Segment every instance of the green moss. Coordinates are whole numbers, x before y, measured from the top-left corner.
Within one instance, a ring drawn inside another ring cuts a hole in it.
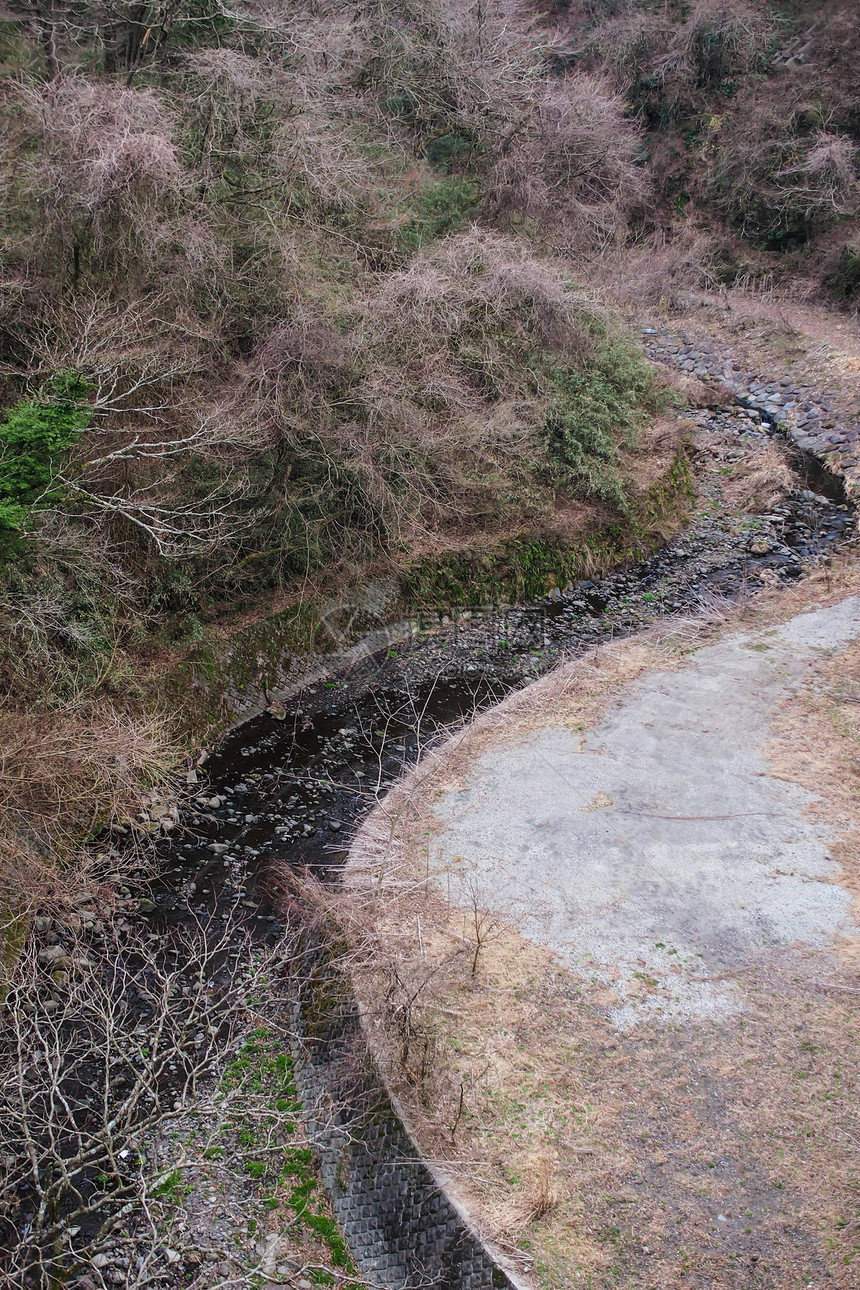
[[[629,514],[616,522],[607,524],[572,543],[556,537],[516,538],[487,549],[459,553],[440,559],[429,558],[414,562],[403,576],[402,587],[405,602],[416,606],[439,608],[537,599],[556,587],[562,587],[616,566],[644,558],[664,541],[668,530],[675,530],[683,520],[694,489],[687,455],[678,452],[667,474],[637,499]]]
[[[327,1207],[311,1149],[306,1146],[285,1146],[278,1152],[268,1153],[263,1159],[245,1158],[244,1171],[250,1182],[260,1184],[266,1189],[259,1202],[264,1210],[271,1212],[285,1204],[292,1212],[294,1224],[308,1233],[327,1248],[327,1262],[348,1275],[356,1273],[347,1245]],[[265,1027],[259,1027],[249,1035],[225,1070],[222,1080],[225,1090],[241,1088],[262,1096],[273,1110],[299,1117],[303,1108],[295,1086],[292,1056],[281,1050],[278,1037]],[[236,1142],[243,1148],[253,1148],[258,1140],[269,1142],[266,1133],[260,1134],[258,1121],[245,1120],[234,1125]],[[179,1170],[163,1183],[165,1195],[172,1195],[179,1182]],[[334,1278],[320,1271],[315,1278],[321,1284],[331,1284]],[[288,1189],[285,1195],[279,1190],[285,1183]],[[207,1158],[215,1158],[215,1152],[209,1150]],[[219,1157],[223,1152],[216,1148]]]

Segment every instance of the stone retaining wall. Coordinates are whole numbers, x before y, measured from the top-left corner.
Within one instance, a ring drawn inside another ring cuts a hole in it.
[[[375,1065],[363,1035],[357,1002],[349,983],[335,965],[332,952],[321,939],[308,938],[302,950],[306,976],[297,986],[293,1009],[293,1035],[296,1083],[304,1104],[308,1132],[338,1224],[349,1245],[357,1267],[372,1285],[399,1290],[435,1287],[439,1290],[525,1290],[524,1284],[491,1253],[445,1188],[444,1179],[422,1160]]]
[[[841,484],[848,500],[856,500],[860,492],[860,406],[843,413],[837,408],[837,395],[829,391],[817,391],[808,385],[796,385],[786,378],[779,379],[745,370],[733,359],[730,348],[712,341],[691,340],[685,332],[673,333],[664,328],[642,327],[642,337],[647,355],[651,361],[671,365],[702,380],[720,385],[734,396],[737,402],[757,420],[777,426],[800,451],[810,456]]]

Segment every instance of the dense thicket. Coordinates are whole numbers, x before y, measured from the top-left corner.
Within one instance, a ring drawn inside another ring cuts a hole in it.
[[[784,281],[799,272],[816,284],[826,283],[840,296],[852,295],[857,284],[839,275],[840,263],[856,259],[860,205],[860,88],[855,71],[860,44],[860,11],[844,0],[561,0],[553,15],[559,65],[606,76],[645,131],[643,157],[659,204],[656,225],[661,240],[679,243],[700,235],[700,265],[707,281],[730,284],[769,273]]]
[[[43,592],[18,641],[18,662],[63,624],[68,652],[112,635],[121,619],[154,609],[198,614],[337,561],[359,567],[376,551],[410,548],[440,530],[516,522],[550,504],[558,488],[593,494],[624,507],[613,432],[572,411],[572,373],[611,392],[620,432],[631,428],[648,381],[630,360],[620,364],[600,322],[557,268],[534,255],[539,228],[591,252],[618,241],[647,186],[635,158],[638,133],[617,95],[589,73],[548,75],[544,48],[523,15],[393,4],[227,9],[213,3],[54,4],[29,7],[6,31],[7,61],[19,67],[5,77],[5,277],[0,332],[5,398],[17,426],[64,416],[77,433],[29,446],[6,429],[0,478],[4,548],[16,557],[5,581],[10,606],[39,572]],[[89,586],[96,569],[116,580],[113,594]],[[79,407],[66,407],[75,382]]]

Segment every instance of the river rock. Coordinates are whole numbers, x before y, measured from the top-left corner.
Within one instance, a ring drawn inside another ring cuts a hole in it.
[[[49,946],[39,951],[38,957],[41,962],[48,964],[57,964],[67,959],[68,955],[67,951],[64,946],[58,944]]]

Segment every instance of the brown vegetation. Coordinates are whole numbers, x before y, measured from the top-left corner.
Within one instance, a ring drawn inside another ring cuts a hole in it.
[[[762,0],[695,0],[690,4],[647,6],[634,0],[618,0],[607,8],[573,2],[553,19],[562,64],[608,76],[647,133],[643,144],[657,208],[647,211],[642,230],[651,240],[677,246],[672,258],[695,256],[686,266],[685,281],[709,286],[773,274],[788,292],[812,280],[847,301],[853,297],[858,225],[858,99],[851,71],[860,40],[856,7],[834,0],[826,4],[798,2],[782,13]]]
[[[4,924],[11,918],[13,924],[39,909],[74,908],[78,900],[110,889],[124,872],[146,864],[147,856],[140,848],[126,846],[122,855],[117,852],[112,828],[143,839],[150,833],[173,828],[177,820],[178,755],[165,723],[156,718],[130,715],[104,702],[82,702],[57,711],[27,714],[8,709],[0,718],[0,878],[0,909]],[[99,848],[89,845],[97,837],[101,839]]]

